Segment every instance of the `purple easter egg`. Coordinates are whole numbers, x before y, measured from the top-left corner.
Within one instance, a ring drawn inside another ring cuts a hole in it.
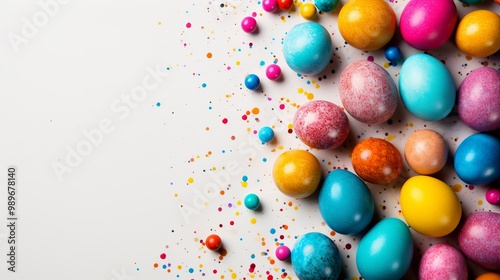
[[[347,112],[354,118],[361,122],[371,124],[378,124],[386,121],[395,113],[398,103],[398,93],[395,83],[387,71],[377,64],[367,60],[360,60],[350,63],[342,72],[340,78],[339,94],[342,103]]]
[[[458,114],[460,118],[468,127],[481,132],[492,131],[500,128],[500,72],[493,68],[489,67],[481,67],[470,72],[462,82],[458,91]]]
[[[465,256],[477,264],[487,269],[496,270],[500,270],[500,213],[490,212],[476,212],[469,215],[466,219],[459,232],[458,241],[460,247]]]
[[[468,270],[466,260],[459,250],[448,244],[437,244],[430,247],[424,254],[421,260],[419,268],[419,279],[423,280],[440,279],[445,279],[468,280]]]

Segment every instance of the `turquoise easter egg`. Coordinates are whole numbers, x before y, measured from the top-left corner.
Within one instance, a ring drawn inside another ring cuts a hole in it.
[[[413,254],[413,242],[412,237],[407,225],[402,221],[396,218],[385,218],[379,222],[371,229],[366,234],[360,241],[356,254],[356,265],[362,277],[367,280],[399,280],[405,275],[411,265]]]
[[[283,54],[286,62],[291,69],[300,74],[315,75],[321,72],[328,64],[333,53],[332,40],[327,30],[322,25],[315,22],[305,22],[296,25],[290,30],[284,39],[283,44]]]
[[[352,235],[359,233],[365,229],[371,221],[374,213],[374,203],[370,192],[366,184],[356,175],[348,170],[338,169],[329,173],[322,184],[319,195],[318,201],[320,213],[328,226],[335,231],[341,234]]]
[[[399,87],[401,98],[407,110],[417,117],[427,121],[437,121],[442,119],[450,113],[455,103],[456,95],[456,87],[452,76],[448,68],[439,60],[428,54],[419,53],[412,55],[406,59],[401,67],[399,78]]]
[[[319,279],[332,280],[338,279],[342,268],[342,260],[340,254],[336,245],[330,238],[323,234],[318,232],[310,232],[301,236],[294,245],[291,255],[291,261],[293,269],[299,279],[304,280],[315,280]]]

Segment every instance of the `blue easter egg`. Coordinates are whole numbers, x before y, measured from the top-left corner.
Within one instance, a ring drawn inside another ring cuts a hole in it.
[[[283,54],[286,62],[291,69],[300,74],[315,75],[325,69],[329,62],[333,53],[332,40],[327,30],[322,25],[315,22],[305,22],[296,25],[290,30],[284,39],[283,44]]]
[[[319,11],[324,12],[326,13],[331,12],[337,7],[340,2],[339,0],[314,0],[314,4]]]
[[[299,279],[304,280],[315,280],[319,279],[332,280],[338,279],[342,268],[342,260],[340,254],[336,245],[330,238],[323,234],[318,232],[309,232],[300,237],[295,244],[292,250],[291,257],[291,261],[293,269]]]
[[[452,76],[448,68],[439,60],[428,54],[419,53],[412,55],[405,60],[401,68],[399,78],[399,88],[402,101],[406,107],[412,114],[421,119],[428,121],[437,121],[442,119],[450,113],[454,105],[456,97],[456,87]]]
[[[478,133],[469,136],[460,143],[456,151],[454,158],[454,167],[458,176],[467,184],[478,185],[483,185],[491,183],[500,178],[500,139],[488,134],[482,133]]]
[[[373,228],[369,230],[366,234],[360,241],[356,254],[356,265],[362,277],[367,280],[377,279],[384,280],[399,280],[405,275],[411,264],[413,256],[413,242],[412,237],[407,225],[402,221],[396,218],[385,218],[377,223]]]
[[[371,221],[374,213],[374,203],[370,192],[367,186],[358,176],[347,170],[338,169],[329,173],[323,183],[319,195],[318,201],[320,213],[328,226],[335,231],[341,234],[354,235],[365,229]]]

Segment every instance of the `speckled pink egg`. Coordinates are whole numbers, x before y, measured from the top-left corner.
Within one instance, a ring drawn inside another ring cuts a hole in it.
[[[457,9],[453,0],[410,0],[401,13],[399,25],[401,34],[404,40],[411,46],[420,50],[429,50],[437,48],[444,44],[451,36],[454,30],[458,17]]]
[[[331,102],[323,100],[315,100],[307,103],[299,108],[295,113],[293,121],[294,131],[300,140],[311,148],[322,149],[335,148],[341,145],[347,138],[350,131],[350,127],[348,118],[344,111],[338,106]]]
[[[462,82],[458,91],[458,114],[461,120],[468,126],[473,129],[481,132],[492,131],[500,128],[500,72],[493,68],[489,67],[481,67],[470,72]]]
[[[477,264],[487,269],[494,270],[500,270],[500,213],[490,212],[476,212],[469,215],[466,219],[459,232],[458,241],[460,247],[465,256]]]
[[[342,103],[347,112],[355,119],[361,122],[371,124],[378,124],[386,121],[393,115],[396,110],[398,102],[398,96],[397,87],[387,71],[377,64],[367,60],[359,60],[351,63],[342,71],[340,78],[339,94]]]
[[[468,270],[466,260],[459,250],[448,244],[437,244],[432,246],[426,251],[422,257],[419,268],[419,280],[443,279],[468,280]]]

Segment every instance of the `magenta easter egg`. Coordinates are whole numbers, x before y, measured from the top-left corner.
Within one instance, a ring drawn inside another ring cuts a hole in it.
[[[348,117],[340,107],[331,102],[323,100],[315,100],[307,103],[299,108],[294,115],[293,124],[294,130],[300,140],[311,148],[322,149],[335,148],[341,145],[347,138],[350,131],[350,127]]]
[[[419,280],[444,279],[468,280],[468,270],[466,260],[459,250],[448,244],[437,244],[430,247],[424,254],[421,260],[419,268]]]
[[[458,15],[456,7],[453,0],[410,0],[401,13],[399,26],[402,37],[410,46],[420,50],[429,50],[437,48],[444,44],[451,36],[458,19]]]
[[[476,212],[469,215],[466,219],[459,232],[458,241],[460,247],[465,256],[477,264],[487,269],[494,270],[500,270],[500,213],[490,212]]]
[[[387,71],[377,64],[366,60],[359,60],[351,63],[343,70],[340,77],[339,96],[344,107],[352,117],[361,122],[371,124],[378,124],[386,121],[393,115],[396,110],[398,102],[398,93],[395,83]]]
[[[493,68],[489,67],[481,67],[469,73],[460,85],[457,98],[458,102],[458,114],[460,118],[468,127],[481,132],[492,131],[500,128],[500,72]]]

